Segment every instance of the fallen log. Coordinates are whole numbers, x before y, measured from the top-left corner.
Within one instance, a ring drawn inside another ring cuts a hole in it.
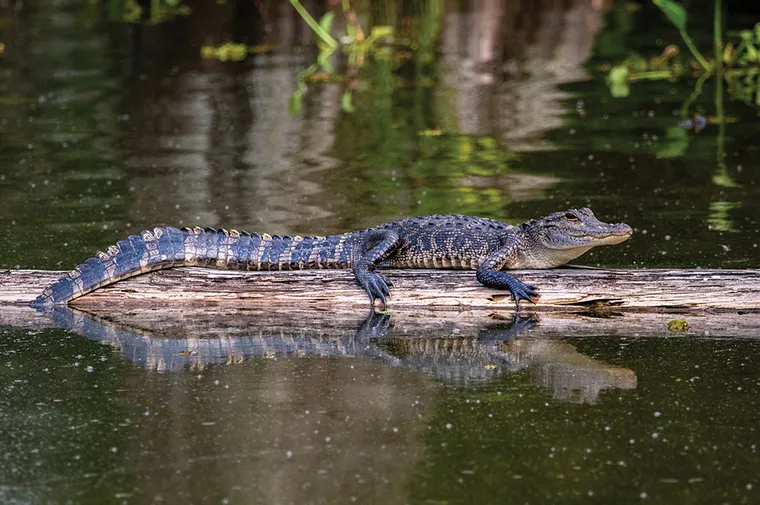
[[[532,311],[611,309],[618,311],[677,311],[682,312],[709,310],[760,312],[760,270],[669,270],[665,269],[623,270],[563,268],[550,270],[527,270],[513,272],[524,282],[538,286],[542,297],[536,305],[522,303],[521,310]],[[72,305],[82,307],[103,305],[127,307],[152,306],[159,304],[221,304],[227,306],[269,308],[298,307],[302,309],[367,308],[367,296],[355,285],[352,272],[344,270],[321,270],[266,272],[244,272],[197,268],[177,268],[146,274],[107,286],[74,301]],[[509,296],[479,285],[471,271],[425,270],[390,270],[386,272],[395,284],[388,305],[389,309],[446,309],[511,310],[513,306]],[[57,279],[63,272],[29,270],[0,270],[0,304],[25,304],[32,300],[51,282]]]

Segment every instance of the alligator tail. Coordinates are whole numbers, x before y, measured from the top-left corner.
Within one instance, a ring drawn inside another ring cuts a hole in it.
[[[335,249],[333,237],[286,237],[254,234],[232,230],[217,229],[158,227],[120,241],[78,266],[45,289],[30,305],[36,307],[64,304],[99,288],[130,277],[153,271],[179,266],[198,266],[222,269],[251,270],[288,270],[293,269],[346,267],[336,263],[331,254]]]

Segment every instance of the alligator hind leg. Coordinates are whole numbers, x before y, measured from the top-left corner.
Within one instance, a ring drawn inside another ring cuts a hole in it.
[[[372,306],[376,299],[380,299],[384,308],[386,304],[386,296],[390,295],[390,288],[393,283],[383,275],[375,270],[377,266],[385,260],[397,247],[399,240],[399,236],[397,232],[390,230],[373,230],[358,246],[358,253],[354,262],[353,271],[356,281],[365,291],[369,297]]]

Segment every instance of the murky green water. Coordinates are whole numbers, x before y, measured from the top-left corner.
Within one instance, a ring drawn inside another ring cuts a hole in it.
[[[429,332],[392,330],[379,341],[352,341],[352,332],[305,326],[288,331],[251,328],[247,336],[233,339],[162,339],[95,333],[92,326],[84,332],[101,343],[64,330],[0,329],[3,360],[0,408],[3,431],[2,495],[4,503],[500,503],[674,503],[755,503],[757,496],[757,412],[760,407],[760,342],[756,340],[653,339],[593,337],[556,340],[536,332],[511,340],[481,338],[467,345],[448,336],[431,342]]]
[[[299,117],[287,113],[297,74],[311,63],[310,34],[286,6],[273,13],[270,33],[254,13],[233,24],[233,5],[197,7],[194,15],[163,26],[133,26],[107,21],[109,11],[87,1],[0,4],[0,268],[67,269],[126,235],[159,224],[221,226],[274,233],[330,233],[360,228],[403,216],[463,212],[517,222],[568,207],[589,205],[604,220],[629,222],[636,232],[631,241],[584,256],[582,264],[628,267],[757,267],[760,262],[759,110],[725,96],[726,128],[711,124],[698,134],[678,130],[679,110],[695,83],[636,82],[628,99],[611,99],[599,67],[625,58],[631,49],[650,54],[680,40],[654,9],[621,5],[605,10],[586,0],[547,5],[526,1],[517,11],[494,2],[482,13],[447,4],[436,26],[439,42],[432,62],[375,60],[364,65],[352,115],[341,111],[342,84],[311,85]],[[500,333],[483,321],[468,329],[474,341],[431,327],[397,325],[384,336],[357,338],[357,320],[335,328],[320,318],[291,325],[208,322],[190,329],[172,322],[173,336],[98,323],[77,327],[4,311],[0,333],[0,500],[4,503],[279,503],[758,503],[759,341],[752,338],[649,337],[558,337],[544,321],[526,333]],[[235,64],[199,59],[199,45],[241,37],[253,25],[252,43],[277,45],[278,51]],[[716,115],[716,83],[709,80],[693,108],[710,117]],[[691,21],[700,44],[709,44],[707,12],[696,9]],[[750,16],[729,18],[730,28],[744,28],[757,21]],[[406,27],[424,26],[425,16],[414,9]]]

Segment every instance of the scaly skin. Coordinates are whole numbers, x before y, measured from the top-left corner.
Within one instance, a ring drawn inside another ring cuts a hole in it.
[[[633,230],[626,224],[609,224],[598,221],[588,208],[560,212],[516,226],[484,218],[455,215],[439,215],[404,219],[364,230],[325,237],[292,237],[212,229],[159,227],[121,241],[86,261],[48,287],[31,305],[39,307],[66,303],[98,288],[132,276],[177,266],[197,266],[223,269],[252,270],[340,269],[351,268],[359,285],[366,291],[372,305],[377,298],[385,305],[392,284],[377,268],[418,268],[473,269],[480,283],[491,288],[509,291],[517,305],[520,300],[535,301],[539,296],[535,288],[504,272],[509,269],[544,269],[563,265],[596,246],[616,244],[628,240]]]

